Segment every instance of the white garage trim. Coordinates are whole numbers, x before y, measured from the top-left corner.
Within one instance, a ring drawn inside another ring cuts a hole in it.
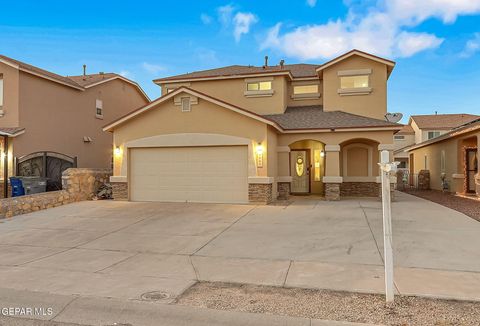
[[[243,145],[248,146],[248,176],[256,176],[255,156],[253,151],[254,147],[260,140],[251,140],[251,139],[234,136],[219,134],[195,133],[179,133],[177,134],[171,134],[159,135],[137,139],[125,143],[125,149],[123,152],[122,164],[120,172],[120,176],[127,176],[127,171],[128,169],[127,162],[129,162],[128,155],[128,149],[132,148],[163,147],[184,147],[207,146],[234,146]]]
[[[130,149],[129,192],[130,200],[137,201],[195,202],[214,203],[248,203],[247,146],[241,146],[206,146],[184,147],[142,147]]]

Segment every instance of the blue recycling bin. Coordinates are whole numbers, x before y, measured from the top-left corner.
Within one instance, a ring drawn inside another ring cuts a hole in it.
[[[10,181],[12,192],[12,197],[22,196],[25,195],[25,190],[21,179],[16,177],[10,177]]]

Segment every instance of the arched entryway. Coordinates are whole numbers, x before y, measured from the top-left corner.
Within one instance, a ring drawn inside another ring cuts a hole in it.
[[[290,192],[293,194],[311,194],[324,195],[324,186],[322,180],[324,175],[325,163],[325,144],[319,141],[309,139],[305,139],[290,144],[290,159],[289,161],[290,175],[292,179],[290,187]]]
[[[368,139],[357,138],[359,139],[351,139],[340,144],[340,171],[343,181],[340,187],[340,196],[378,196],[379,186],[377,179],[379,175],[379,169],[378,165],[379,159],[378,142]]]

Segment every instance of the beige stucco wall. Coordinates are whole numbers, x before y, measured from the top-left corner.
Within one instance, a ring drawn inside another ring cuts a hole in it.
[[[334,111],[338,110],[351,113],[379,119],[383,120],[387,110],[387,65],[355,55],[324,69],[323,74],[323,102],[325,111]],[[340,87],[340,78],[337,74],[338,71],[364,69],[372,68],[372,73],[370,76],[370,87],[372,87],[372,92],[367,95],[340,96],[337,91]]]
[[[246,86],[245,78],[233,79],[228,79],[201,81],[192,81],[188,83],[179,83],[179,85],[184,85],[213,97],[220,99],[229,103],[258,114],[268,114],[283,113],[286,106],[286,77],[282,76],[273,77],[272,86],[274,93],[272,96],[250,97],[245,96]],[[162,95],[165,95],[165,87],[162,87]],[[272,77],[264,77],[267,80]],[[168,85],[175,85],[171,83]]]
[[[69,155],[78,157],[78,167],[99,168],[111,168],[112,160],[112,134],[103,132],[102,128],[106,123],[119,117],[148,102],[135,87],[125,82],[118,80],[111,81],[82,91],[22,72],[20,72],[19,125],[26,129],[25,133],[14,138],[14,153],[16,157],[39,151],[54,151]],[[96,99],[103,100],[103,119],[96,119]],[[83,140],[84,136],[91,137],[92,142],[86,144]]]
[[[396,135],[401,135],[405,137],[403,140],[394,140],[394,150],[396,150],[415,144],[415,134],[398,134]]]
[[[19,124],[18,105],[19,107],[19,71],[12,67],[3,63],[0,63],[0,75],[2,75],[4,86],[4,103],[3,108],[4,112],[4,116],[0,118],[0,127],[17,127]]]
[[[128,150],[125,150],[125,143],[144,138],[160,135],[193,133],[202,134],[227,135],[245,138],[251,140],[250,156],[255,157],[255,147],[260,142],[264,149],[264,155],[263,168],[256,168],[256,176],[270,176],[269,167],[275,175],[276,156],[271,154],[275,145],[276,136],[273,132],[267,131],[267,126],[263,123],[202,99],[198,99],[198,104],[192,104],[190,112],[182,112],[180,106],[175,106],[172,98],[131,119],[127,122],[116,127],[114,131],[114,145],[121,147],[121,155],[115,157],[114,176],[127,176],[128,166]],[[267,143],[268,138],[274,145]]]
[[[410,151],[411,155],[413,152],[414,160],[413,165],[414,173],[418,174],[420,170],[425,169],[430,170],[430,185],[432,189],[442,190],[441,179],[441,174],[445,172],[447,181],[450,185],[450,191],[460,193],[464,191],[464,178],[454,178],[454,175],[464,175],[464,155],[463,146],[472,147],[477,146],[477,138],[480,134],[478,131],[466,134],[459,137],[453,138]],[[441,152],[445,150],[445,171],[441,170]],[[425,168],[425,156],[427,165]]]

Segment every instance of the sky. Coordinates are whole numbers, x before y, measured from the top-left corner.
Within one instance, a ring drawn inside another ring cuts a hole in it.
[[[115,72],[137,81],[153,100],[160,95],[160,88],[151,81],[157,78],[233,64],[262,65],[265,55],[269,56],[271,65],[283,59],[288,63],[309,63],[320,64],[354,48],[372,53],[396,61],[396,66],[388,82],[388,112],[402,112],[406,118],[414,114],[453,113],[480,113],[480,0],[342,0],[212,1],[64,1],[53,0],[35,1],[12,1],[0,0],[0,8],[4,14],[0,15],[0,53],[62,75],[78,75],[82,73],[82,65],[87,64],[87,73]]]

